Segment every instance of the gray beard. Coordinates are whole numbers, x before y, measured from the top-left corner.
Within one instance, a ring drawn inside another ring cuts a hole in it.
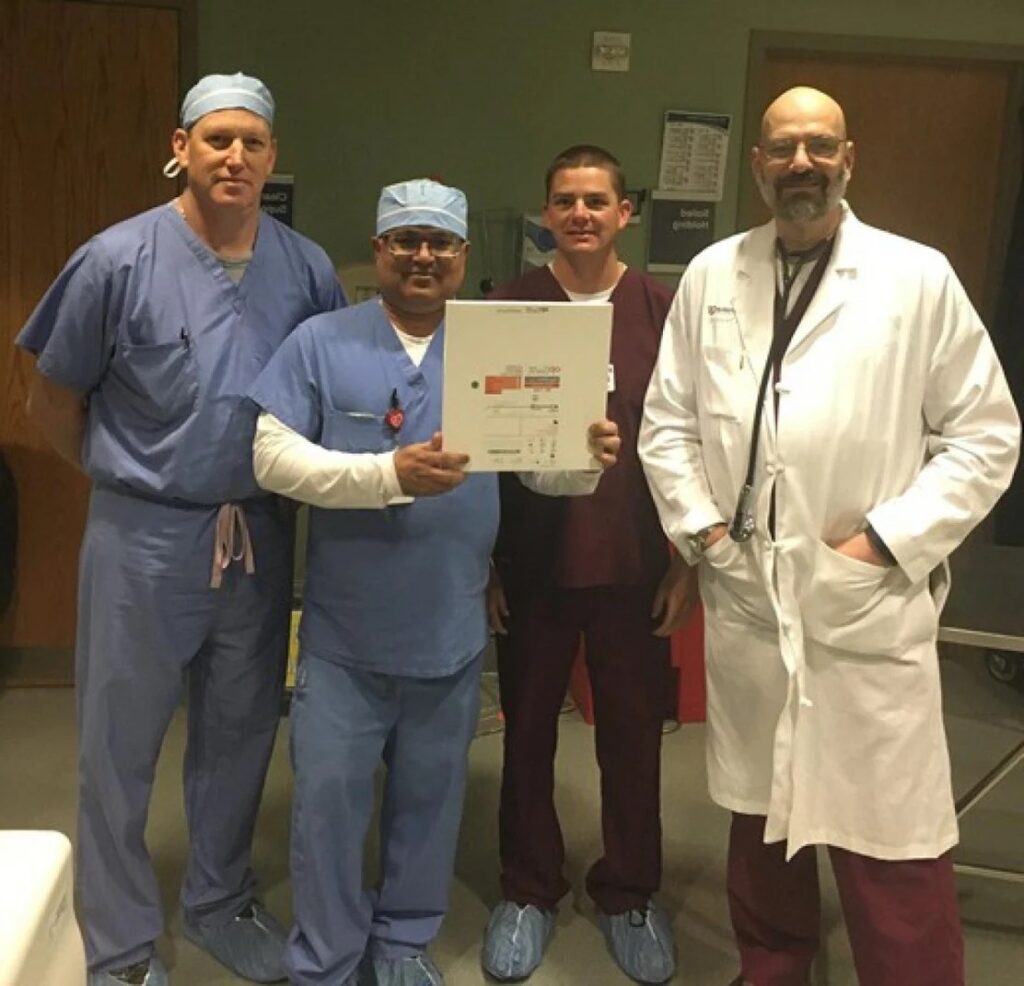
[[[807,188],[799,193],[780,198],[774,185],[768,183],[757,177],[757,184],[763,199],[775,218],[788,222],[801,223],[811,222],[821,218],[830,213],[843,200],[849,179],[849,173],[845,169],[823,190],[819,188]]]

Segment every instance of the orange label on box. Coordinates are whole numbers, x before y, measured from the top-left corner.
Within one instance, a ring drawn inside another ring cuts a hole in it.
[[[497,395],[502,393],[506,390],[516,390],[521,388],[521,381],[519,375],[497,375],[491,376],[489,375],[485,377],[485,394],[490,395]]]

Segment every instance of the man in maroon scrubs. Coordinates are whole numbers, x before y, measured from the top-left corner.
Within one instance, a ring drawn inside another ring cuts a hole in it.
[[[502,519],[489,598],[490,625],[498,632],[499,683],[506,724],[500,815],[500,844],[503,897],[488,922],[482,956],[483,968],[498,979],[523,979],[536,969],[553,932],[556,904],[570,888],[562,873],[564,846],[553,801],[553,769],[559,714],[582,633],[594,701],[597,753],[601,774],[604,856],[591,867],[586,882],[614,957],[626,974],[641,982],[662,982],[674,975],[675,959],[670,919],[652,900],[661,876],[660,752],[668,669],[668,637],[686,617],[693,586],[689,568],[671,559],[635,448],[644,398],[671,298],[671,290],[620,262],[614,242],[632,213],[619,161],[600,147],[580,145],[558,154],[546,173],[545,219],[557,245],[554,261],[499,288],[491,298],[586,303],[612,301],[614,313],[608,380],[608,417],[618,423],[623,445],[616,468],[608,471],[596,493],[577,502],[536,496],[510,475],[502,476]]]

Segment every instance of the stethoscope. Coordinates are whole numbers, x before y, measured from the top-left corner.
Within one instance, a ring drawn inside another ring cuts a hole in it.
[[[750,445],[745,478],[728,532],[732,541],[745,542],[751,538],[755,529],[753,498],[756,464],[767,386],[774,367],[781,359],[793,335],[793,331],[785,331],[791,291],[800,273],[809,262],[814,261],[814,267],[794,307],[801,317],[817,289],[831,255],[834,239],[830,238],[810,250],[798,253],[787,251],[780,240],[775,241],[777,255],[782,264],[782,286],[780,291],[777,281],[774,301],[772,341],[760,380],[749,444]]]

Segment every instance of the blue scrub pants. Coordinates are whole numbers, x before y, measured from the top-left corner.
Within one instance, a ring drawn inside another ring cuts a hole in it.
[[[453,675],[422,679],[359,671],[303,653],[292,708],[292,758],[295,775],[291,859],[296,925],[290,934],[284,963],[295,986],[342,986],[366,954],[397,959],[422,952],[437,934],[447,908],[462,809],[468,748],[477,727],[482,654]],[[375,771],[382,758],[387,768],[380,822],[380,882],[377,890],[363,890],[364,841],[373,812]]]
[[[254,825],[278,720],[286,654],[291,571],[289,524],[272,501],[246,509],[256,560],[256,574],[247,576],[239,563],[228,567],[221,589],[209,589],[215,509],[170,506],[98,488],[93,494],[81,553],[76,678],[80,747],[80,797],[77,848],[77,887],[89,969],[96,971],[126,966],[147,958],[164,927],[159,889],[144,838],[151,788],[160,747],[187,679],[189,689],[187,746],[184,763],[184,792],[190,854],[181,894],[182,907],[199,924],[222,924],[240,911],[255,892],[250,853]]]

